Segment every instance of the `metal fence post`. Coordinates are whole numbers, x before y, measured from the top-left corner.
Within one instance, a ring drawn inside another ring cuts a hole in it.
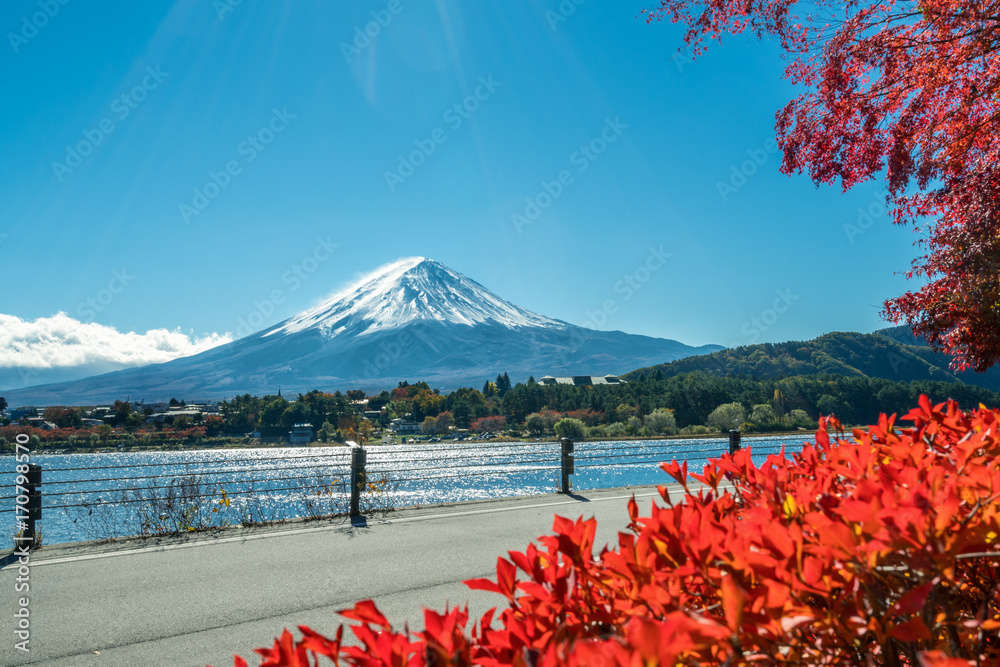
[[[352,448],[351,475],[351,487],[350,516],[354,517],[360,515],[360,494],[367,484],[366,473],[366,451],[362,446]]]
[[[561,482],[560,493],[569,493],[571,489],[570,475],[574,473],[574,460],[573,458],[574,444],[572,440],[568,438],[561,438]]]
[[[42,519],[41,492],[40,488],[42,481],[42,469],[40,465],[29,464],[26,475],[27,481],[25,485],[28,497],[26,521],[26,527],[23,533],[23,539],[29,543],[29,547],[34,544],[36,537],[36,529],[35,522]]]
[[[741,434],[739,430],[734,429],[729,431],[729,447],[730,455],[741,449]]]

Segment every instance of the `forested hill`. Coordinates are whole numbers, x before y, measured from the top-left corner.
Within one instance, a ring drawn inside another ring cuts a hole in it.
[[[991,369],[985,373],[965,372],[956,374],[949,370],[950,357],[936,352],[913,336],[907,327],[897,327],[870,334],[834,332],[809,341],[793,341],[775,344],[767,343],[739,347],[636,370],[624,375],[625,380],[661,376],[665,378],[695,371],[700,371],[722,376],[772,379],[825,373],[859,377],[882,378],[897,381],[934,381],[959,382],[983,387],[996,391],[1000,390],[1000,368]]]

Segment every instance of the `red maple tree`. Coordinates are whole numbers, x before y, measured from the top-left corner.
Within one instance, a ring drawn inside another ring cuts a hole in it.
[[[1000,359],[1000,172],[998,167],[1000,106],[1000,2],[958,0],[884,1],[778,0],[661,0],[659,7],[649,11],[648,20],[668,19],[688,26],[684,41],[696,56],[705,50],[705,42],[728,33],[750,32],[762,38],[776,38],[786,53],[786,78],[808,89],[778,112],[776,127],[785,173],[808,173],[817,184],[839,181],[845,190],[859,183],[885,177],[895,223],[913,225],[921,234],[925,253],[915,259],[906,277],[927,280],[920,288],[885,302],[883,315],[895,323],[905,322],[937,349],[953,354],[955,368],[984,370]]]

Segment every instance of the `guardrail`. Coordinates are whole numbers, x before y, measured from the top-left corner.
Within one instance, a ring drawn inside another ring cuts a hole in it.
[[[700,460],[724,452],[725,441],[605,441],[576,443],[565,437],[558,442],[491,442],[463,445],[443,443],[386,448],[357,446],[331,451],[273,456],[220,456],[214,450],[198,452],[208,458],[185,462],[165,461],[120,465],[45,468],[46,478],[42,480],[42,467],[35,465],[18,482],[15,495],[0,496],[0,514],[16,511],[18,520],[26,519],[24,536],[36,537],[36,522],[61,511],[68,517],[75,512],[78,519],[92,516],[95,511],[109,524],[127,517],[146,534],[162,534],[205,526],[203,514],[212,522],[214,513],[225,512],[235,501],[240,523],[250,525],[303,516],[348,515],[353,518],[374,510],[389,508],[390,495],[423,492],[433,486],[443,491],[437,501],[457,500],[443,488],[449,483],[470,485],[479,477],[482,485],[530,474],[540,488],[548,478],[548,489],[570,494],[574,476],[594,477],[614,469],[662,463],[673,459]],[[270,519],[264,511],[254,516],[252,500],[262,504],[279,496]],[[754,454],[774,453],[780,445],[755,442]],[[729,432],[729,452],[742,447],[739,431]],[[113,538],[115,526],[107,527]]]

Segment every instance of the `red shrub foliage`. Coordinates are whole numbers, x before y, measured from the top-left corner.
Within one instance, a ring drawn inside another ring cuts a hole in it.
[[[470,430],[476,433],[483,433],[503,430],[506,426],[506,417],[502,416],[488,416],[474,420],[470,426]]]
[[[653,505],[650,516],[640,516],[634,499],[629,503],[630,531],[619,534],[618,547],[593,556],[595,520],[555,518],[554,533],[497,562],[497,578],[466,581],[471,588],[498,592],[509,604],[496,618],[494,609],[470,627],[467,610],[425,611],[425,631],[414,634],[396,632],[370,600],[343,612],[361,646],[342,646],[343,626],[331,640],[301,625],[302,639],[296,641],[287,630],[271,649],[258,649],[263,667],[306,666],[324,656],[353,665],[731,665],[756,663],[810,665],[1000,665],[1000,596],[997,572],[1000,532],[1000,412],[982,408],[966,414],[951,402],[933,407],[924,396],[907,418],[915,427],[899,432],[884,414],[877,425],[831,443],[825,427],[841,428],[836,419],[822,419],[815,444],[806,444],[800,454],[771,456],[758,468],[747,449],[709,462],[700,476],[675,461],[662,467],[687,490],[682,502],[673,503],[665,487],[659,487],[666,507]]]
[[[566,417],[576,419],[582,422],[587,426],[591,427],[603,422],[605,418],[605,414],[600,411],[596,411],[590,408],[583,410],[571,410],[566,413]]]
[[[189,439],[198,439],[206,437],[206,428],[202,426],[194,426],[183,429],[166,431],[171,437],[181,437]]]
[[[0,427],[0,437],[4,437],[9,442],[15,442],[16,437],[20,434],[30,436],[34,435],[44,442],[55,439],[55,433],[59,431],[74,433],[76,430],[57,429],[54,431],[49,431],[29,426],[12,425]]]

